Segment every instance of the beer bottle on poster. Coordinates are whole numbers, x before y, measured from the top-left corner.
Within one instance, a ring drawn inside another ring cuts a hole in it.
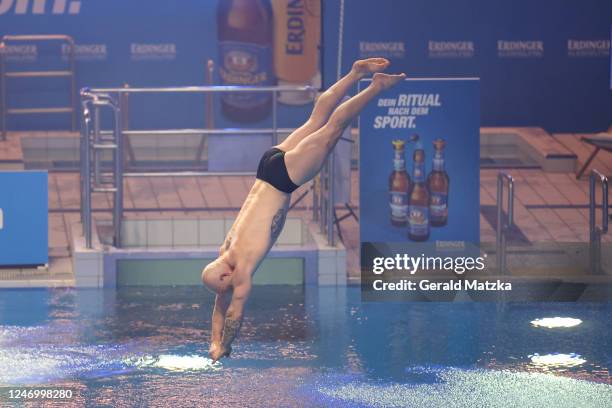
[[[429,204],[429,210],[430,222],[432,226],[439,227],[447,224],[448,216],[449,177],[445,169],[444,151],[446,144],[445,140],[441,139],[437,139],[433,142],[434,148],[433,167],[427,179],[427,185],[430,193]]]
[[[273,85],[272,60],[272,21],[270,5],[264,0],[219,0],[217,12],[217,19],[219,50],[219,73],[222,84],[227,85],[256,86]],[[222,113],[228,118],[237,122],[254,122],[265,118],[271,112],[271,95],[266,92],[243,92],[239,93],[221,93]]]
[[[272,0],[272,4],[274,19],[274,71],[278,80],[278,85],[312,85],[316,87],[320,86],[320,76],[318,72],[319,57],[318,59],[321,25],[321,0]],[[300,105],[312,102],[314,96],[312,92],[279,92],[279,102],[292,105]]]
[[[408,231],[408,237],[414,241],[426,241],[429,237],[429,195],[425,181],[425,153],[421,143],[417,142],[415,148],[413,159],[413,184],[409,200]]]
[[[408,219],[408,195],[410,191],[411,181],[406,169],[405,156],[405,142],[402,140],[394,140],[392,142],[394,149],[393,170],[389,177],[389,190],[390,214],[391,224],[397,226],[406,226]]]

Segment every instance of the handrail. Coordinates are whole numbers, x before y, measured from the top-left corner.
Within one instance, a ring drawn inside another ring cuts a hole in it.
[[[124,177],[136,178],[143,177],[206,177],[229,176],[256,176],[256,172],[246,172],[248,171],[240,172],[226,172],[184,171],[174,171],[170,172],[125,172]]]
[[[596,201],[595,192],[595,185],[598,178],[602,186],[602,226],[595,226],[595,217],[590,217],[592,229],[599,228],[603,234],[608,232],[609,219],[608,186],[608,178],[594,168],[591,172],[590,185],[590,209],[595,215],[595,199]]]
[[[590,174],[589,182],[589,248],[590,252],[589,263],[591,273],[597,274],[601,273],[601,236],[608,232],[609,220],[608,183],[608,178],[597,170],[593,169]],[[596,225],[596,184],[598,180],[601,184],[602,198],[602,202],[601,206],[602,210],[602,221],[601,225]]]
[[[318,90],[311,86],[292,86],[288,85],[278,86],[250,86],[212,85],[210,86],[195,86],[173,87],[152,87],[138,88],[126,87],[118,88],[93,88],[89,90],[93,93],[117,93],[121,94],[138,93],[187,93],[232,92],[283,92],[287,91],[300,92],[315,92]]]
[[[514,180],[512,176],[508,174],[500,172],[497,179],[497,220],[496,243],[496,252],[498,272],[501,276],[506,273],[506,256],[507,238],[506,234],[514,223]],[[503,213],[504,181],[507,181],[508,185],[507,206],[507,216],[504,220]]]
[[[90,155],[89,140],[91,121],[91,115],[89,107],[91,100],[83,98],[83,94],[81,100],[82,113],[81,118],[80,156],[80,186],[81,218],[83,234],[85,238],[86,248],[92,248],[91,223],[91,193],[91,180],[89,172]]]
[[[166,136],[185,135],[201,135],[208,134],[221,135],[226,134],[231,135],[239,133],[240,134],[261,134],[286,133],[288,134],[297,129],[293,128],[278,128],[275,130],[271,128],[239,129],[225,128],[227,129],[165,129],[143,130],[124,130],[122,133],[129,136],[139,136],[162,135]],[[102,135],[112,134],[112,131],[101,131]]]

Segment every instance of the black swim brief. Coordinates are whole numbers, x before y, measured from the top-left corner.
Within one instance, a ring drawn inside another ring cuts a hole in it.
[[[259,163],[256,178],[268,183],[280,191],[290,194],[300,186],[293,183],[288,174],[288,173],[284,157],[286,152],[274,147],[264,153]]]

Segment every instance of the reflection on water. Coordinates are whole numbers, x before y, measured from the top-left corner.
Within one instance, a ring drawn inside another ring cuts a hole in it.
[[[241,335],[235,345],[232,358],[213,364],[207,355],[213,297],[204,288],[136,288],[117,290],[42,290],[0,291],[0,384],[67,383],[79,388],[90,405],[161,405],[178,395],[185,405],[201,405],[203,400],[225,406],[283,406],[306,405],[391,406],[409,394],[429,399],[412,398],[416,406],[434,406],[446,391],[464,403],[472,397],[491,402],[496,389],[517,406],[525,394],[544,402],[555,387],[594,395],[601,401],[612,402],[612,389],[610,377],[612,330],[610,315],[612,304],[537,304],[439,303],[393,304],[361,303],[358,289],[271,287],[257,287],[249,301]]]
[[[536,319],[530,322],[532,325],[537,327],[554,328],[568,328],[578,326],[583,322],[579,319],[572,318],[566,317],[550,317],[546,318]]]
[[[587,362],[580,355],[573,353],[567,354],[559,353],[557,354],[552,354],[542,355],[536,354],[529,356],[533,364],[537,367],[541,367],[546,369],[553,368],[566,368],[578,366]]]

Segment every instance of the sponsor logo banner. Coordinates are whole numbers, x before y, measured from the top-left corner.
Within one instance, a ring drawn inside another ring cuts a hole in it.
[[[130,50],[131,60],[134,61],[171,60],[175,60],[177,52],[175,43],[131,43]]]
[[[80,61],[102,61],[107,60],[108,54],[108,49],[106,44],[75,44],[75,60]],[[70,53],[70,46],[67,44],[62,44],[61,52],[63,60],[68,60]]]
[[[592,39],[586,40],[568,39],[567,44],[567,53],[569,57],[605,57],[610,56],[610,48],[611,44],[610,40],[604,39]]]
[[[544,56],[544,42],[539,40],[516,41],[498,40],[497,43],[497,49],[498,57],[503,58],[540,58]]]
[[[360,58],[380,57],[391,58],[405,58],[406,54],[405,49],[406,49],[404,41],[375,42],[373,41],[359,41],[359,54]]]
[[[19,44],[6,44],[4,47],[0,49],[4,56],[6,61],[11,62],[33,62],[37,61],[38,57],[38,47],[34,44],[29,44],[21,43]]]
[[[430,40],[428,43],[428,54],[430,58],[472,58],[475,54],[475,46],[473,41],[438,41]]]

